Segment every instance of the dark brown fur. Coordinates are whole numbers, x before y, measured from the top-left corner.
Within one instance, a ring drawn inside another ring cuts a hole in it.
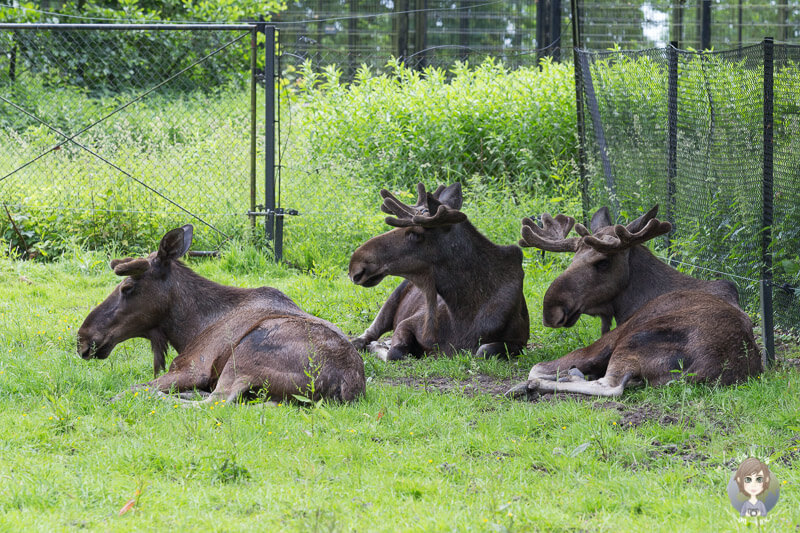
[[[575,255],[570,265],[551,285],[546,292],[543,304],[543,323],[549,327],[571,327],[583,313],[601,317],[603,334],[611,329],[612,317],[619,326],[630,318],[640,307],[660,295],[677,290],[697,290],[714,294],[738,307],[738,294],[734,284],[724,280],[706,281],[687,276],[656,258],[648,249],[640,244],[627,245],[619,242],[618,231],[641,235],[637,242],[641,242],[670,231],[671,224],[656,220],[658,205],[626,226],[612,225],[606,208],[599,209],[592,218],[590,233],[578,223],[575,228],[582,237],[565,238],[574,223],[574,219],[560,215],[554,219],[545,214],[542,219],[559,220],[561,224],[556,233],[548,232],[549,244],[558,243],[562,245],[558,251],[574,251]],[[524,224],[522,246],[535,246],[549,251],[553,248],[546,243],[525,241],[525,236],[530,235],[531,223],[529,218]]]
[[[365,389],[363,361],[344,334],[333,324],[308,314],[277,289],[266,287],[251,289],[223,286],[198,275],[179,261],[191,245],[192,227],[188,225],[165,234],[157,251],[144,258],[112,261],[111,266],[118,275],[127,276],[102,303],[90,312],[78,332],[78,353],[85,359],[106,358],[117,344],[131,338],[142,337],[150,339],[154,355],[154,374],[163,369],[166,347],[171,344],[178,352],[167,373],[143,385],[162,392],[213,391],[208,401],[221,397],[231,401],[248,392],[263,389],[275,400],[296,394],[350,401],[363,394]],[[311,395],[312,375],[314,391]]]
[[[575,223],[570,217],[543,215],[541,229],[530,219],[524,220],[521,245],[552,251],[576,251],[572,264],[549,286],[544,298],[543,323],[551,327],[571,327],[583,313],[602,317],[603,334],[600,339],[559,359],[534,365],[529,376],[529,388],[580,392],[588,394],[620,395],[629,380],[646,380],[653,385],[661,385],[682,374],[692,381],[712,381],[727,385],[762,372],[761,356],[754,340],[750,318],[739,308],[736,287],[728,281],[702,281],[685,275],[655,258],[641,243],[671,230],[671,224],[656,220],[657,207],[626,226],[611,226],[606,208],[594,214],[590,231],[580,225],[574,226],[580,237],[566,238]],[[602,379],[588,382],[570,369]],[[616,319],[617,328],[609,332],[612,318]]]
[[[390,349],[384,358],[391,360],[439,351],[449,354],[459,350],[467,350],[482,355],[519,353],[529,338],[529,319],[523,292],[522,250],[515,246],[497,246],[482,235],[460,211],[462,200],[460,183],[446,188],[442,186],[431,195],[419,183],[417,204],[413,206],[402,204],[387,191],[380,192],[384,199],[383,210],[398,217],[387,217],[387,223],[399,227],[368,241],[356,250],[351,259],[349,273],[354,283],[368,287],[376,285],[388,274],[406,278],[390,296],[369,328],[353,342],[361,350],[389,330],[394,330]]]
[[[683,376],[689,381],[704,381],[728,385],[759,374],[762,370],[761,356],[755,343],[750,318],[737,307],[714,295],[700,291],[676,291],[655,298],[640,308],[631,318],[590,345],[576,350],[557,360],[536,364],[531,373],[534,379],[546,376],[566,376],[571,368],[576,368],[586,375],[603,376],[605,385],[616,388],[626,377],[636,380],[645,379],[650,385],[658,386]]]

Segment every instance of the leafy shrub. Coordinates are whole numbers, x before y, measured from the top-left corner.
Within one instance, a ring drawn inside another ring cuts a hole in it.
[[[27,72],[44,75],[52,86],[79,86],[93,93],[110,93],[137,88],[148,88],[214,52],[213,56],[192,67],[181,80],[183,90],[212,87],[234,81],[242,83],[250,79],[250,38],[245,38],[230,46],[226,45],[242,34],[228,31],[90,31],[26,31],[0,32],[0,51],[12,50],[16,64],[2,64],[9,54],[0,54],[0,66],[14,78],[14,72]],[[232,23],[261,16],[268,20],[272,14],[286,9],[285,0],[227,0],[223,2],[195,2],[188,0],[169,2],[154,2],[135,0],[120,0],[110,5],[104,2],[68,2],[61,5],[58,15],[48,11],[37,11],[36,2],[25,3],[17,9],[0,7],[0,21],[54,23],[75,21],[71,17],[114,23],[134,24],[179,21],[218,21]],[[147,75],[159,69],[160,76]],[[259,42],[263,43],[264,36],[259,34]]]
[[[334,66],[325,67],[320,75],[310,62],[305,63],[294,85],[303,129],[309,132],[311,148],[317,156],[335,157],[345,161],[356,160],[361,164],[362,178],[372,183],[410,187],[419,180],[463,181],[476,174],[488,180],[503,178],[531,192],[551,192],[554,186],[550,179],[554,169],[573,157],[576,151],[574,128],[574,86],[571,66],[544,61],[539,68],[506,69],[501,63],[487,60],[477,67],[459,63],[448,73],[438,68],[428,68],[422,73],[406,68],[396,61],[389,62],[390,74],[375,75],[366,67],[361,67],[351,85],[341,82],[341,71]]]

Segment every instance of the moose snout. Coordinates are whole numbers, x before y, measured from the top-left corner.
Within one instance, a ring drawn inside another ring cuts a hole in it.
[[[558,305],[548,307],[543,308],[543,324],[547,327],[555,328],[570,327],[575,324],[580,316],[580,310],[573,310],[566,306]]]
[[[351,279],[353,283],[358,284],[365,278],[365,272],[366,272],[364,268],[357,268],[356,270],[349,273]]]
[[[365,261],[351,261],[349,268],[349,276],[353,283],[366,287],[372,287],[380,283],[385,276],[383,272],[372,263]]]
[[[84,360],[88,360],[92,358],[92,352],[96,351],[96,343],[90,339],[83,337],[79,335],[77,339],[77,351],[80,357],[84,359]]]
[[[77,351],[79,356],[84,360],[97,359],[105,359],[111,353],[109,347],[100,341],[89,336],[83,335],[79,332],[77,340]]]

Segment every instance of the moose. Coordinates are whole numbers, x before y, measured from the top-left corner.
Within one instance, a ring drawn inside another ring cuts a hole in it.
[[[523,293],[522,251],[516,246],[495,245],[475,228],[460,209],[463,201],[460,183],[439,187],[431,194],[420,182],[417,187],[418,198],[415,205],[406,205],[385,189],[381,190],[383,212],[393,216],[386,217],[386,223],[396,228],[365,242],[352,255],[349,266],[349,276],[354,283],[366,287],[376,286],[389,274],[405,278],[389,297],[368,329],[352,341],[358,350],[368,349],[384,360],[399,360],[409,355],[418,356],[439,351],[449,355],[461,349],[481,355],[516,355],[523,349],[529,336],[529,316]],[[389,348],[384,348],[374,341],[392,329],[393,334]]]
[[[294,394],[350,402],[365,393],[364,361],[344,334],[334,325],[304,311],[279,290],[269,287],[248,289],[221,285],[197,274],[180,260],[189,250],[193,236],[193,226],[186,225],[168,232],[161,240],[157,251],[144,258],[114,259],[110,265],[115,274],[125,277],[104,301],[91,311],[78,331],[78,353],[85,360],[107,358],[116,345],[130,338],[141,337],[150,340],[154,358],[154,375],[164,368],[166,350],[170,344],[178,353],[166,373],[134,388],[147,387],[162,393],[179,392],[184,400],[194,391],[209,393],[204,402],[224,399],[231,402],[261,389],[273,399],[291,398]]]
[[[553,252],[576,252],[571,264],[547,289],[543,303],[543,324],[549,327],[572,327],[583,313],[601,317],[602,336],[597,341],[553,361],[538,363],[532,368],[528,380],[510,390],[511,396],[535,390],[575,392],[603,396],[620,396],[628,384],[645,380],[653,386],[663,385],[680,373],[693,381],[715,381],[727,385],[758,374],[762,369],[761,355],[755,343],[750,318],[740,309],[735,285],[725,280],[703,281],[683,274],[656,258],[642,243],[671,231],[671,223],[657,220],[658,205],[627,225],[612,225],[607,208],[600,209],[593,215],[589,230],[565,215],[542,214],[542,228],[531,218],[523,218],[520,245]],[[578,237],[567,237],[574,225]],[[612,318],[618,326],[611,331]],[[585,376],[600,378],[586,381]]]

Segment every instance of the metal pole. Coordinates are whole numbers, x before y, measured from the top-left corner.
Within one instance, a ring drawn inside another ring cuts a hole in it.
[[[61,31],[74,30],[96,30],[119,31],[174,31],[178,30],[211,31],[236,30],[251,31],[258,24],[72,24],[66,23],[62,24],[44,23],[0,23],[0,30],[57,30]]]
[[[257,105],[257,84],[256,80],[257,60],[257,40],[258,30],[254,28],[251,35],[251,44],[250,51],[251,57],[250,66],[251,70],[250,105],[250,119],[251,123],[250,138],[250,211],[252,213],[256,211],[257,177],[256,165]],[[255,216],[251,214],[249,218],[251,229],[254,228],[256,223]]]
[[[417,0],[417,10],[415,14],[415,47],[414,56],[416,60],[415,70],[423,71],[427,65],[427,0]]]
[[[711,48],[710,42],[711,40],[711,0],[702,0],[701,9],[701,50],[707,50]]]
[[[547,43],[548,45],[552,44],[553,47],[549,54],[556,62],[560,62],[560,43],[561,29],[560,25],[561,21],[561,0],[551,0],[550,5],[551,14],[550,25],[551,26],[550,35],[551,43]]]
[[[275,191],[275,108],[275,71],[274,67],[275,57],[275,27],[265,27],[265,68],[264,72],[265,86],[265,209],[267,213],[265,227],[265,236],[268,241],[274,241],[275,235],[274,231],[275,221],[276,196]]]
[[[673,40],[668,48],[668,92],[667,96],[668,118],[668,159],[666,220],[673,224],[673,230],[666,237],[668,248],[671,244],[671,237],[674,230],[675,184],[677,173],[677,138],[678,94],[678,42]]]
[[[582,45],[580,31],[580,9],[578,4],[579,0],[571,0],[571,8],[573,52],[573,62],[576,98],[576,118],[578,133],[578,159],[584,224],[588,224],[589,199],[588,194],[585,147],[586,141],[583,93],[583,86],[581,73],[579,49]]]
[[[762,332],[766,353],[767,364],[771,365],[774,360],[774,323],[772,293],[772,260],[771,249],[773,217],[773,115],[774,93],[773,81],[774,65],[774,39],[768,36],[763,43],[764,49],[763,110],[763,168],[762,191],[762,250],[761,294]]]
[[[547,30],[545,21],[547,20],[546,12],[549,2],[546,0],[539,0],[536,4],[536,37],[537,59],[537,64],[544,56],[544,50]]]

